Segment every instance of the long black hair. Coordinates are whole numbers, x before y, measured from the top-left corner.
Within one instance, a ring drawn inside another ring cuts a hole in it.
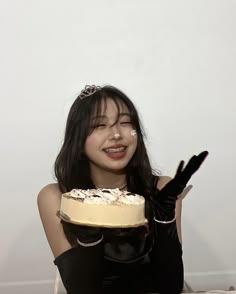
[[[69,112],[67,120],[63,145],[56,159],[54,167],[55,175],[62,193],[69,191],[75,188],[86,189],[95,188],[90,175],[89,162],[84,152],[84,147],[87,136],[93,131],[91,118],[95,115],[102,115],[102,104],[107,102],[107,99],[112,99],[116,105],[119,115],[122,105],[125,105],[128,109],[133,127],[137,133],[137,148],[132,158],[126,168],[127,189],[132,192],[142,195],[146,198],[152,193],[154,177],[158,177],[156,172],[152,168],[148,156],[144,140],[146,136],[137,111],[132,101],[120,90],[112,86],[102,86],[95,93],[82,99],[79,95],[72,105]]]

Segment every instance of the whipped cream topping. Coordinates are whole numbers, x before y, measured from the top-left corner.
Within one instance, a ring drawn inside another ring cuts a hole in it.
[[[140,195],[130,192],[118,189],[119,188],[113,189],[108,189],[102,188],[104,189],[89,189],[85,190],[79,189],[74,189],[67,193],[65,193],[67,197],[71,197],[72,198],[77,199],[85,203],[98,204],[116,204],[123,203],[127,204],[138,205],[144,202],[144,197]]]

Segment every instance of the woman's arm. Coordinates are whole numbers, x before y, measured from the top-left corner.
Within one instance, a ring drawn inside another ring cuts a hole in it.
[[[182,201],[181,194],[180,196],[176,201],[176,206],[175,210],[176,218],[176,222],[178,237],[181,244],[182,242],[182,234],[181,225],[182,207]],[[159,181],[157,183],[157,187],[160,191],[172,178],[167,176],[160,176]]]
[[[184,166],[184,161],[181,161],[178,167],[174,178],[169,180],[159,191],[159,189],[155,190],[151,196],[151,202],[154,218],[153,217],[154,231],[154,245],[151,254],[152,266],[153,280],[159,293],[177,294],[182,292],[183,285],[183,267],[182,256],[181,235],[179,239],[177,228],[176,213],[176,202],[179,196],[184,190],[188,182],[192,176],[199,168],[209,153],[206,150],[197,155],[193,155],[185,167]]]
[[[50,184],[41,190],[38,196],[38,206],[41,219],[47,239],[55,259],[54,263],[56,264],[60,273],[62,281],[66,289],[68,294],[97,294],[101,292],[102,278],[103,254],[103,242],[95,242],[95,245],[91,246],[86,246],[79,245],[75,247],[72,247],[65,236],[60,219],[55,215],[60,208],[61,194],[57,184]]]
[[[61,220],[57,217],[56,213],[60,210],[61,193],[57,184],[49,184],[42,189],[39,193],[37,198],[37,202],[40,216],[45,233],[50,247],[54,257],[56,257],[72,247],[66,238],[62,227]]]
[[[176,214],[176,220],[170,224],[166,224],[154,222],[154,244],[153,249],[150,256],[151,257],[152,269],[153,280],[157,289],[159,294],[177,294],[182,292],[184,279],[183,276],[182,248],[181,243],[181,216],[182,200],[178,199],[176,202],[176,206],[175,210]],[[172,179],[169,177],[160,177],[156,187],[160,190]]]

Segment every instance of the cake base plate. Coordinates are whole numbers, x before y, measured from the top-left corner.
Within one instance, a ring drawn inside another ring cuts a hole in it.
[[[60,211],[57,211],[57,216],[62,220],[68,223],[69,223],[86,226],[95,227],[114,228],[133,228],[143,226],[147,224],[148,222],[148,220],[146,218],[142,221],[138,223],[130,224],[118,224],[98,223],[94,223],[77,220],[70,219],[67,215]]]

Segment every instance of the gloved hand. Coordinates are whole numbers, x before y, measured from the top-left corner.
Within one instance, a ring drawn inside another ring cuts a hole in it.
[[[101,239],[103,234],[102,232],[102,228],[98,227],[87,226],[83,225],[79,225],[70,223],[69,225],[70,229],[71,232],[76,235],[78,240],[83,243],[92,243],[97,241]]]
[[[175,207],[178,196],[184,189],[193,174],[198,170],[202,163],[208,155],[208,151],[202,151],[199,155],[195,155],[190,159],[185,168],[184,167],[184,161],[181,161],[177,169],[176,176],[159,191],[157,189],[153,196],[152,194],[151,200],[153,205],[154,215],[155,218],[161,221],[167,221],[172,220],[175,216]]]
[[[90,243],[95,242],[101,239],[102,237],[102,229],[100,228],[88,226],[78,226],[77,230],[77,234],[79,241],[83,242],[84,243]]]

